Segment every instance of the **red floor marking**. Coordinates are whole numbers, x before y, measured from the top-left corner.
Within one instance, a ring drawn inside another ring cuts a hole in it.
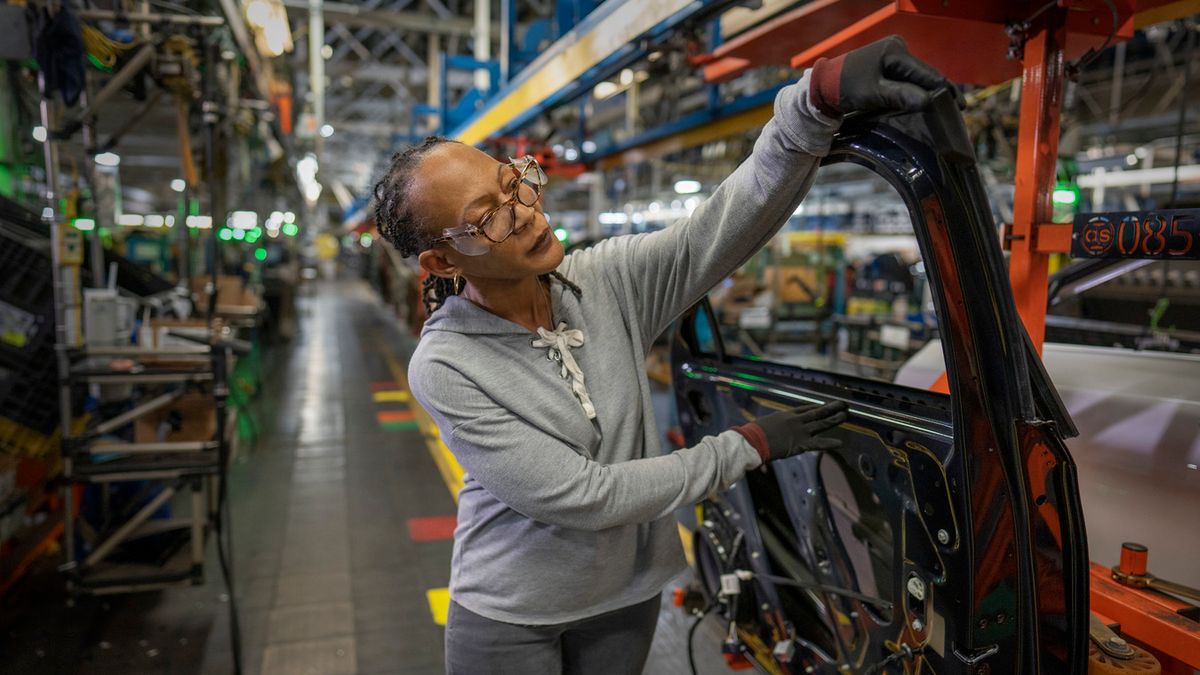
[[[380,391],[401,389],[395,381],[385,381],[383,382],[372,382],[371,387],[372,391]]]
[[[412,518],[407,521],[410,537],[415,542],[451,540],[457,523],[456,516],[439,516],[435,517]]]
[[[379,423],[405,421],[414,421],[414,413],[410,410],[385,410],[376,412]]]

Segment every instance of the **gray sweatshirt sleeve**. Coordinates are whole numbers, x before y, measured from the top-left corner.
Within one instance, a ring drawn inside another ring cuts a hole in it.
[[[658,232],[613,238],[590,250],[576,254],[574,264],[590,267],[597,273],[617,276],[621,284],[631,290],[645,345],[725,277],[732,273],[768,242],[794,212],[811,185],[822,156],[828,153],[833,135],[841,122],[819,112],[809,99],[810,70],[798,82],[781,90],[774,101],[774,117],[765,125],[750,156],[686,219]]]
[[[762,463],[756,451],[738,432],[730,431],[702,439],[697,445],[662,456],[604,465],[594,461],[563,440],[533,426],[512,413],[501,409],[462,375],[444,364],[423,364],[419,376],[410,377],[410,383],[424,382],[426,386],[412,388],[419,402],[435,417],[446,443],[468,475],[508,507],[533,520],[572,529],[596,530],[657,520],[681,506],[694,504],[723,490]]]

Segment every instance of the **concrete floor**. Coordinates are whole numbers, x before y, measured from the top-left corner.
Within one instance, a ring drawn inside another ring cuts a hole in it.
[[[234,566],[246,674],[262,675],[431,674],[443,672],[443,629],[434,622],[426,592],[447,586],[452,542],[436,535],[414,541],[409,519],[454,516],[456,506],[418,430],[406,422],[405,405],[375,395],[396,379],[390,366],[404,363],[414,344],[361,282],[322,283],[301,302],[299,331],[292,343],[267,354],[256,414],[262,435],[256,446],[243,449],[230,475]],[[211,545],[205,585],[103,599],[83,598],[69,608],[49,559],[6,604],[6,632],[0,636],[0,673],[224,675],[233,672],[224,589]],[[646,674],[688,673],[685,632],[691,620],[665,602]],[[719,656],[720,625],[709,619],[696,636],[699,671],[708,675],[727,672]]]

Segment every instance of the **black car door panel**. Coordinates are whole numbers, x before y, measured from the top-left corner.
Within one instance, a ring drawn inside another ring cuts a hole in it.
[[[961,117],[950,94],[941,94],[925,113],[873,120],[848,120],[825,163],[847,162],[868,168],[897,189],[911,215],[940,325],[950,394],[922,391],[863,378],[726,355],[720,331],[706,300],[682,318],[673,343],[674,384],[681,423],[690,442],[775,409],[841,399],[850,405],[849,421],[832,433],[845,442],[839,451],[798,456],[760,469],[705,505],[695,542],[699,575],[716,599],[723,574],[741,573],[743,590],[723,610],[745,648],[768,672],[1084,674],[1087,650],[1087,556],[1073,465],[1062,438],[1074,431],[1028,341],[1016,313],[991,215]],[[774,647],[789,640],[795,649],[790,661],[770,655]]]

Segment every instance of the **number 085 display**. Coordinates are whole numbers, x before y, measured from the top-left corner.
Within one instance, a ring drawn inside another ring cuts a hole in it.
[[[1088,213],[1077,215],[1074,221],[1071,256],[1079,258],[1122,258],[1200,260],[1200,209],[1171,210],[1136,212]]]

